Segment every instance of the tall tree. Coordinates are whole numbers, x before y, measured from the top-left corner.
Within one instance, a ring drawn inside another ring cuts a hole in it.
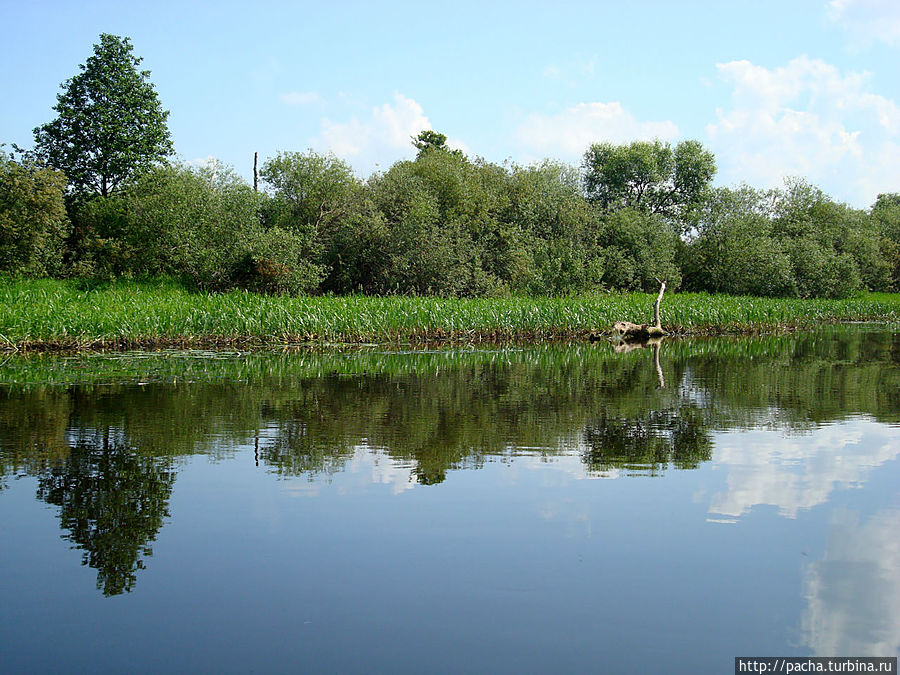
[[[80,66],[81,72],[63,83],[56,105],[57,119],[34,129],[35,153],[40,160],[66,174],[71,188],[76,194],[92,193],[107,196],[118,189],[139,171],[175,153],[166,123],[168,111],[163,110],[154,87],[149,80],[150,72],[137,70],[142,59],[133,55],[133,48],[129,39],[103,33],[91,56]]]
[[[610,143],[593,144],[584,155],[584,186],[588,199],[608,211],[618,208],[630,207],[681,220],[681,227],[688,227],[684,220],[687,212],[701,201],[716,172],[714,156],[697,141],[683,141],[673,149],[669,144],[657,140],[652,142],[640,141],[618,146]]]

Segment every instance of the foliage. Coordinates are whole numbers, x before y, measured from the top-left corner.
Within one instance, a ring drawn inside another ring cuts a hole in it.
[[[244,232],[258,225],[259,196],[228,169],[213,163],[198,169],[186,166],[159,167],[141,176],[125,195],[130,222],[127,237],[134,247],[142,249],[140,266],[134,271],[145,274],[173,274],[190,278],[201,288],[223,288],[229,286],[229,275],[240,253],[238,244]]]
[[[80,271],[102,279],[118,276],[168,274],[188,279],[200,289],[223,290],[239,284],[262,292],[298,292],[315,288],[320,278],[320,271],[303,259],[303,243],[297,235],[276,226],[265,228],[259,223],[259,211],[262,198],[228,168],[214,162],[199,168],[182,165],[156,167],[145,172],[119,195],[91,200],[80,209],[78,218],[84,244]]]
[[[698,219],[698,236],[681,250],[681,262],[687,288],[694,291],[704,290],[735,295],[788,296],[795,294],[794,281],[790,260],[781,242],[773,236],[773,227],[767,212],[766,195],[745,186],[736,190],[721,188],[713,191]]]
[[[801,180],[790,179],[782,190],[758,191],[745,186],[734,190],[723,188],[713,191],[698,214],[695,236],[682,248],[681,257],[688,288],[716,292],[770,296],[826,297],[849,297],[863,289],[882,290],[890,288],[890,268],[876,221],[867,213],[835,202],[817,188]]]
[[[272,190],[271,196],[262,202],[262,219],[266,228],[276,228],[293,236],[298,247],[297,264],[303,268],[302,277],[309,281],[299,286],[309,291],[315,288],[312,280],[327,279],[327,290],[347,291],[340,279],[345,279],[347,263],[342,248],[353,243],[353,236],[348,237],[348,220],[355,224],[359,219],[355,210],[361,205],[358,196],[362,186],[348,165],[332,155],[323,155],[309,151],[280,153],[263,164],[260,175]]]
[[[17,275],[36,276],[54,275],[61,272],[65,241],[70,231],[70,224],[66,215],[64,200],[65,176],[60,172],[36,166],[30,163],[20,164],[0,150],[0,272]]]
[[[504,276],[513,292],[533,295],[570,293],[599,287],[602,275],[602,259],[597,240],[596,218],[593,211],[581,195],[577,171],[566,165],[550,161],[528,167],[513,167],[508,183],[509,204],[503,218],[507,225],[497,246],[503,251]]]
[[[879,248],[876,226],[869,215],[833,201],[819,189],[802,180],[788,179],[784,189],[773,191],[773,234],[782,240],[791,259],[796,290],[799,297],[846,297],[864,288],[879,290],[886,288],[889,282],[888,270]]]
[[[658,140],[650,142],[637,141],[627,145],[601,143],[592,145],[585,154],[583,159],[584,187],[587,198],[606,212],[625,207],[643,210],[666,217],[684,230],[690,229],[690,212],[700,204],[716,172],[714,156],[697,141],[683,141],[672,150],[670,144]]]
[[[900,290],[900,193],[878,194],[877,199],[871,210],[871,214],[876,224],[880,237],[879,243],[890,281],[889,286],[891,290]]]
[[[429,150],[439,150],[444,151],[448,150],[446,143],[447,139],[447,135],[431,130],[424,130],[416,136],[412,138],[414,147],[418,150],[419,157],[425,152]]]
[[[137,70],[142,59],[134,56],[130,39],[102,33],[92,56],[80,67],[81,72],[66,81],[53,109],[58,113],[57,119],[34,129],[36,156],[51,167],[65,172],[71,189],[76,193],[92,193],[106,196],[117,191],[142,170],[146,169],[174,153],[166,122],[168,112],[163,110],[147,71]]]
[[[680,285],[681,276],[675,261],[677,236],[658,216],[632,208],[625,208],[602,216],[600,225],[599,242],[605,258],[602,277],[604,284],[614,288],[649,291],[658,290],[660,280],[665,280],[673,291]]]
[[[442,152],[423,152],[414,162],[397,162],[387,173],[371,178],[367,187],[373,203],[384,222],[384,228],[380,229],[384,266],[375,272],[371,287],[367,291],[380,293],[399,292],[456,296],[490,294],[503,284],[498,268],[504,263],[496,258],[493,242],[499,228],[498,216],[504,205],[503,170],[485,163],[471,162],[460,153]]]

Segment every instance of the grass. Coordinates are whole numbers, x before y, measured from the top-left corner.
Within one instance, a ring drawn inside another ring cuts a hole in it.
[[[74,280],[1,280],[0,285],[0,348],[19,350],[46,348],[82,349],[268,345],[308,343],[388,343],[525,341],[551,339],[578,340],[609,330],[615,320],[649,321],[655,296],[641,293],[616,293],[554,298],[469,299],[395,296],[301,297],[265,296],[244,292],[213,294],[191,292],[172,280],[118,281],[106,284],[88,284]],[[671,293],[665,296],[662,306],[663,326],[671,332],[685,334],[739,334],[801,329],[844,321],[875,321],[900,322],[900,294],[868,294],[846,300],[800,300]]]

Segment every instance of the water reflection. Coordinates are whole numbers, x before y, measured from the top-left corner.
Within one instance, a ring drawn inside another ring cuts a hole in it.
[[[398,354],[257,354],[211,359],[172,354],[128,360],[117,356],[14,360],[0,366],[0,474],[36,476],[38,498],[57,507],[65,538],[84,551],[84,563],[97,570],[98,586],[108,596],[131,590],[167,517],[180,458],[201,454],[224,460],[240,448],[252,446],[258,467],[283,478],[305,475],[313,484],[345,471],[364,471],[396,493],[443,483],[451,472],[527,456],[576,464],[581,476],[661,476],[672,470],[696,469],[712,462],[727,469],[726,487],[709,498],[711,519],[735,520],[759,505],[775,505],[789,519],[830,499],[835,490],[863,484],[873,469],[900,455],[895,433],[883,424],[900,421],[900,341],[890,330],[837,329],[809,335],[743,340],[670,342],[618,353],[608,344],[511,350]],[[811,580],[836,573],[824,563],[810,571]],[[851,419],[853,426],[830,423]],[[816,613],[809,626],[822,624]],[[816,636],[829,631],[811,627]]]
[[[825,555],[822,559],[810,564],[805,574],[804,589],[808,605],[803,618],[804,638],[815,655],[856,654],[888,655],[900,652],[900,510],[896,509],[883,509],[868,518],[862,518],[859,513],[843,510],[836,512],[831,523]]]
[[[796,518],[799,512],[826,503],[835,490],[862,486],[873,469],[900,456],[897,430],[864,418],[853,420],[852,424],[839,424],[824,425],[809,433],[778,435],[759,430],[725,433],[716,438],[716,461],[728,467],[727,491],[714,496],[710,506],[710,513],[734,517],[742,516],[758,505],[774,505],[783,517]]]
[[[117,595],[132,589],[136,581],[137,570],[144,568],[144,558],[152,554],[151,544],[168,514],[168,504],[175,478],[166,460],[137,452],[108,428],[93,430],[80,430],[72,442],[68,455],[62,461],[48,462],[38,474],[38,498],[58,507],[61,527],[68,532],[64,537],[84,552],[82,562],[97,570],[97,586],[106,596]]]

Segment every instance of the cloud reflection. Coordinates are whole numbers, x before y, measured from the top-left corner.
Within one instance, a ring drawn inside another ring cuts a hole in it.
[[[808,605],[803,618],[804,640],[815,655],[826,656],[853,654],[872,656],[892,656],[900,649],[900,509],[881,510],[862,524],[858,512],[837,511],[832,522],[824,558],[810,564],[805,574],[804,591]]]
[[[871,470],[900,455],[900,429],[860,418],[836,424],[819,427],[807,435],[795,436],[773,434],[771,430],[758,430],[724,433],[717,435],[714,456],[715,463],[728,468],[727,490],[714,496],[710,506],[710,513],[734,517],[744,515],[757,505],[775,505],[783,517],[795,518],[800,511],[825,503],[835,490],[859,487],[865,482]]]

